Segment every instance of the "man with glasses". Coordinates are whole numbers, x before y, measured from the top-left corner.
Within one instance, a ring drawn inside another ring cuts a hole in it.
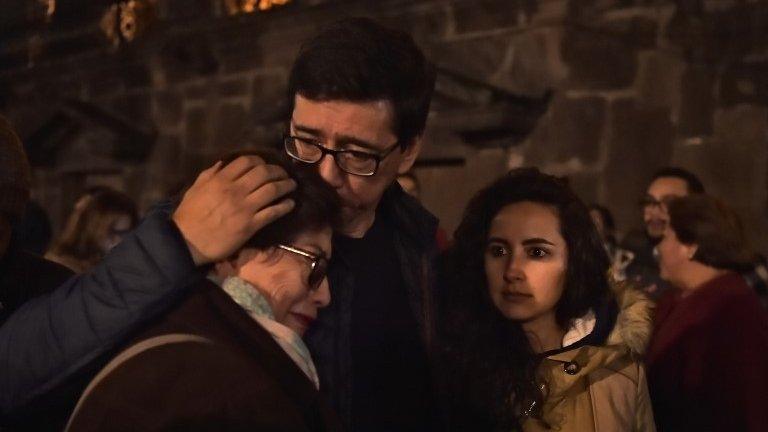
[[[660,278],[658,263],[654,255],[654,248],[661,240],[669,220],[666,205],[672,199],[694,193],[705,193],[704,187],[701,181],[692,173],[684,169],[676,167],[666,167],[658,170],[653,176],[644,197],[640,201],[640,207],[643,213],[644,230],[629,232],[622,242],[622,247],[634,253],[634,258],[626,269],[627,278],[635,283],[645,291],[653,298],[657,298],[669,286]]]
[[[322,311],[306,338],[321,377],[321,389],[329,398],[348,431],[428,430],[432,411],[427,353],[433,336],[435,233],[438,221],[397,185],[395,178],[411,168],[419,152],[435,79],[434,70],[408,34],[384,28],[370,19],[355,19],[338,21],[304,44],[288,78],[292,112],[284,140],[285,152],[300,164],[315,170],[340,194],[343,224],[333,239],[334,256],[329,269],[332,302]]]

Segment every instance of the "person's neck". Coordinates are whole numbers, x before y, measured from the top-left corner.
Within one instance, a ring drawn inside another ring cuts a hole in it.
[[[684,297],[689,295],[712,280],[728,272],[727,270],[719,269],[712,267],[693,261],[692,261],[684,273],[684,275],[679,283],[679,285],[682,290],[682,296]]]
[[[375,220],[376,214],[375,208],[366,210],[343,208],[342,211],[342,226],[339,230],[340,233],[348,237],[355,238],[361,238],[366,234],[373,224]]]
[[[557,325],[554,312],[523,323],[522,327],[534,352],[539,353],[545,352],[561,348],[563,339],[566,332]]]

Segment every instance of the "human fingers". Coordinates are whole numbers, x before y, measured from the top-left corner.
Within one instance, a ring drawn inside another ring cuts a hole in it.
[[[274,181],[263,185],[252,192],[245,199],[246,203],[256,209],[262,209],[294,190],[297,185],[295,181],[289,178],[284,180]]]
[[[200,172],[195,180],[194,184],[204,183],[214,176],[220,170],[222,165],[222,161],[218,161],[210,167]]]
[[[242,176],[256,166],[263,165],[264,163],[263,159],[258,156],[252,155],[245,155],[239,157],[228,164],[218,173],[224,179],[232,181]]]
[[[254,167],[236,180],[236,186],[241,190],[248,194],[270,183],[286,180],[290,180],[290,178],[284,169],[276,165],[267,164],[263,164]]]
[[[273,222],[283,216],[289,213],[295,206],[294,200],[290,199],[284,199],[275,204],[269,206],[262,209],[255,214],[252,219],[252,224],[251,228],[254,232]]]

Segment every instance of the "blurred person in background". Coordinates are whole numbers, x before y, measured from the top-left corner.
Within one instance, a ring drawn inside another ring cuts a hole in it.
[[[663,294],[658,303],[653,334],[646,358],[648,367],[649,385],[658,427],[660,431],[768,431],[768,411],[765,404],[768,399],[768,314],[760,305],[758,297],[739,273],[753,266],[754,256],[745,246],[746,240],[738,217],[721,202],[703,193],[674,199],[667,204],[669,217],[662,240],[657,247],[660,260],[661,277],[670,282],[674,288]]]
[[[615,229],[615,225],[613,217],[607,207],[595,203],[589,204],[589,208],[590,215],[602,240],[607,253],[612,257],[616,248]]]
[[[619,281],[626,280],[626,268],[631,262],[634,257],[633,253],[625,249],[618,247],[615,235],[615,225],[613,217],[608,208],[598,204],[594,203],[588,206],[590,215],[601,238],[605,249],[611,262],[611,271],[614,278]]]
[[[66,268],[46,260],[23,249],[19,243],[14,231],[24,214],[30,196],[30,168],[21,142],[7,121],[0,115],[0,324],[15,310],[27,300],[55,288],[65,282],[73,273]]]
[[[125,235],[137,226],[139,217],[137,207],[131,198],[121,192],[101,186],[91,190],[78,200],[64,227],[63,231],[45,257],[66,266],[77,273],[85,272],[102,259],[105,254],[120,242]]]
[[[665,167],[656,171],[651,180],[644,196],[640,201],[644,226],[643,230],[635,230],[628,233],[621,242],[621,247],[631,252],[635,255],[626,268],[626,277],[634,284],[655,299],[659,297],[669,286],[659,275],[658,261],[654,255],[654,248],[663,237],[669,218],[665,203],[674,198],[694,193],[704,193],[704,186],[697,176],[687,170],[677,167]]]

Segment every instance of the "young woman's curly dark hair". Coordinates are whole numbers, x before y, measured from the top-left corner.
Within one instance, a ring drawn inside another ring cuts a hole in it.
[[[527,201],[553,206],[559,217],[561,234],[566,242],[568,257],[564,291],[556,307],[556,321],[561,328],[567,329],[571,320],[581,316],[602,302],[610,293],[607,277],[609,261],[587,208],[562,179],[539,172],[536,168],[525,168],[512,171],[475,195],[469,204],[454,237],[455,242],[446,257],[447,280],[446,313],[443,318],[442,383],[448,397],[448,414],[453,430],[462,430],[462,426],[475,425],[472,430],[516,430],[527,416],[540,417],[546,396],[536,373],[541,357],[533,351],[520,324],[505,318],[494,305],[489,294],[484,264],[484,253],[492,220],[507,205]]]

